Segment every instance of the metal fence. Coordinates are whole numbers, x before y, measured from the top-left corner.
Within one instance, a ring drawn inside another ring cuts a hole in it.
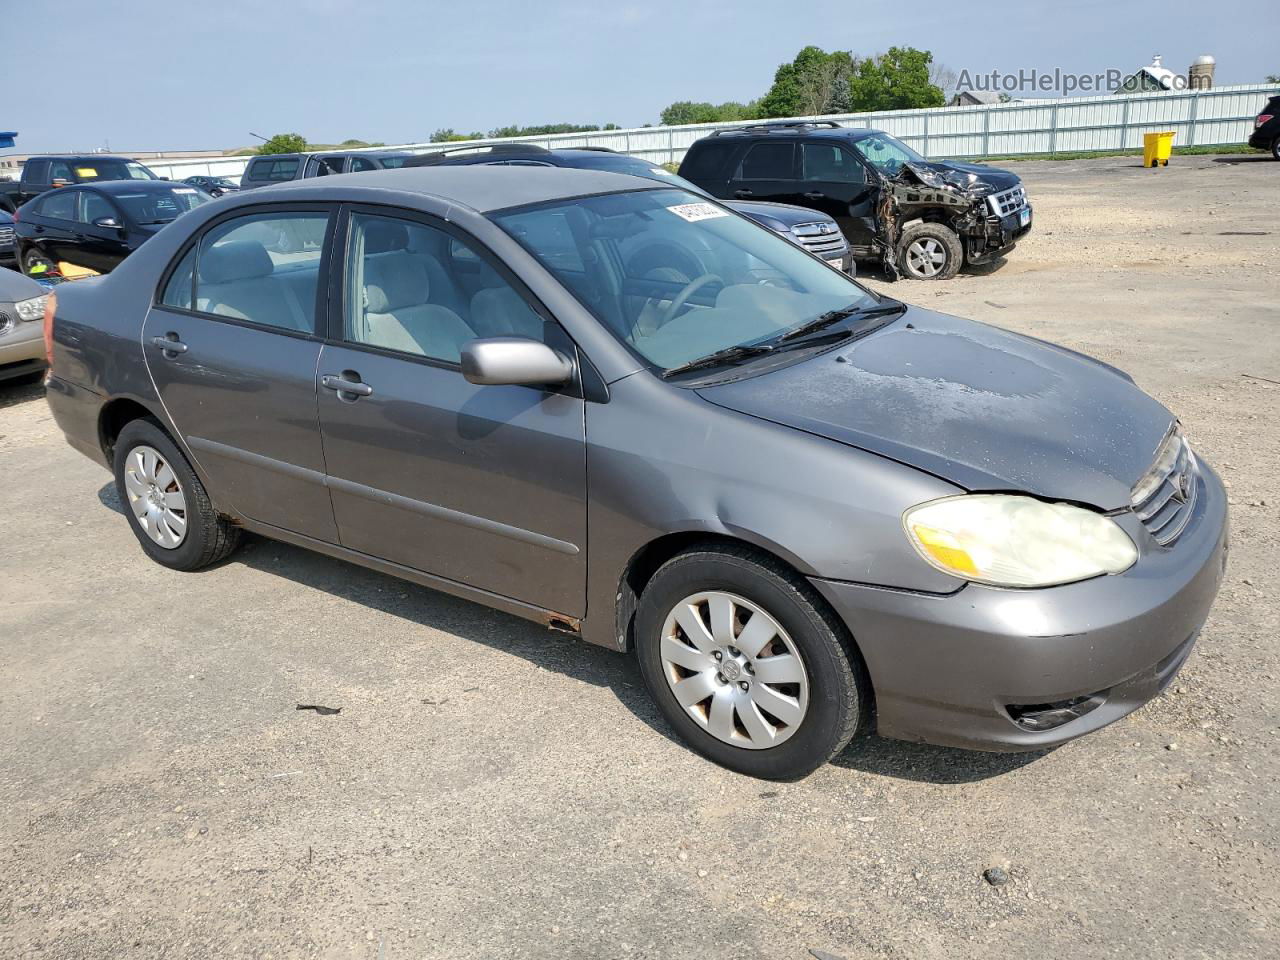
[[[1177,147],[1244,144],[1252,130],[1254,119],[1270,96],[1280,95],[1280,85],[1235,85],[1206,90],[1036,100],[991,105],[936,108],[827,116],[820,118],[855,128],[873,127],[891,133],[929,158],[992,158],[1081,151],[1102,151],[1141,148],[1143,133],[1173,130]],[[747,126],[759,121],[748,121],[497,139],[483,139],[447,144],[448,148],[527,142],[550,148],[598,146],[664,163],[678,163],[691,143],[715,131]],[[150,166],[161,176],[176,179],[199,174],[238,177],[248,162],[246,156],[157,162]],[[388,149],[428,152],[446,147],[439,143],[414,143]]]

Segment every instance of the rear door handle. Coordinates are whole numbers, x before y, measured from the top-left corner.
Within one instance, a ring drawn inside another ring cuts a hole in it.
[[[749,189],[739,189],[734,191],[735,198],[742,199],[750,197],[754,195],[753,191]]]
[[[367,397],[373,393],[372,387],[360,381],[357,374],[348,371],[355,379],[349,379],[345,376],[333,375],[324,375],[321,379],[321,384],[324,388],[333,390],[339,394],[339,399],[343,399],[341,394],[349,394],[355,397]]]
[[[153,346],[158,348],[163,351],[165,355],[171,358],[183,353],[187,352],[189,346],[179,340],[176,333],[171,333],[164,337],[158,336],[152,338],[151,342]]]
[[[805,199],[814,200],[818,200],[825,199],[825,193],[814,191],[816,192],[807,192],[803,194]]]

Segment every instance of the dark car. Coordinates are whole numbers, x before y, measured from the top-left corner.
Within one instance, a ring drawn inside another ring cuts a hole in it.
[[[15,265],[17,260],[16,247],[16,234],[14,221],[12,215],[0,209],[0,266]]]
[[[12,183],[0,183],[0,206],[12,211],[34,198],[50,190],[77,184],[119,180],[158,180],[156,174],[135,159],[125,157],[92,154],[84,155],[32,156],[25,161],[19,181]]]
[[[503,144],[487,147],[433,152],[414,156],[405,162],[405,167],[462,165],[557,166],[608,171],[642,177],[703,193],[701,189],[661,166],[642,159],[603,148],[580,148],[551,150],[530,144]],[[776,203],[735,201],[726,203],[728,207],[793,241],[844,272],[855,275],[856,267],[848,246],[833,219],[802,207]]]
[[[1275,159],[1280,160],[1280,95],[1271,98],[1256,118],[1254,130],[1249,139],[1248,144],[1253,147],[1270,151]]]
[[[159,180],[155,181],[111,181],[60,189],[46,194],[23,206],[16,215],[18,257],[27,275],[69,274],[72,268],[106,274],[163,227],[191,209],[209,201],[210,197],[198,188]]]
[[[185,178],[182,182],[187,185],[197,187],[216,199],[226,193],[239,191],[240,187],[238,182],[223,176],[198,175]]]
[[[697,192],[597,170],[475,167],[387,170],[240,194],[197,209],[147,243],[110,276],[60,286],[50,329],[49,406],[71,445],[113,471],[123,512],[146,556],[174,570],[196,570],[229,556],[246,529],[498,608],[637,657],[646,684],[671,728],[715,761],[758,777],[795,778],[825,762],[873,721],[885,736],[996,750],[1044,749],[1116,721],[1162,691],[1186,660],[1218,590],[1226,558],[1227,498],[1217,474],[1192,451],[1171,413],[1118,370],[1059,346],[887,299]],[[109,601],[145,608],[156,598],[116,590]],[[185,587],[176,579],[163,588],[164,604],[182,605]]]
[[[1008,253],[1031,228],[1032,211],[1017,174],[978,164],[929,161],[892,136],[877,130],[844,128],[831,121],[766,123],[715,133],[692,144],[678,169],[681,175],[717,197],[774,201],[805,206],[832,215],[841,227],[856,257],[880,259],[891,278],[899,275],[928,280],[952,278],[962,265],[983,263]]]
[[[241,178],[240,188],[245,190],[290,181],[345,173],[397,168],[403,165],[413,154],[390,151],[335,151],[324,153],[276,154],[255,157],[250,160]]]

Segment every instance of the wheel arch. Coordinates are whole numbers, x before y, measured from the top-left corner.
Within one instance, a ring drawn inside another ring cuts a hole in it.
[[[113,461],[115,444],[121,432],[128,423],[141,419],[153,420],[172,440],[172,435],[161,416],[144,404],[135,399],[126,397],[116,397],[104,404],[99,413],[98,422],[99,443],[108,463]]]

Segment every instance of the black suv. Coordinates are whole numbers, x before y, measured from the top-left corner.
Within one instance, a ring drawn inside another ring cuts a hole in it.
[[[1019,177],[1011,172],[976,164],[929,161],[890,135],[878,130],[844,128],[831,121],[768,123],[717,132],[692,144],[679,168],[680,175],[718,198],[767,200],[804,206],[829,214],[839,223],[857,258],[880,258],[891,278],[902,275],[917,279],[948,279],[965,263],[983,263],[1006,253],[1031,230],[1031,210]]]
[[[252,157],[240,180],[240,189],[244,190],[293,180],[337,174],[401,167],[412,155],[408,153],[387,151],[334,151],[323,153],[272,154]]]
[[[404,166],[473,165],[552,166],[600,170],[636,176],[683,187],[701,194],[707,193],[702,188],[649,161],[600,147],[582,147],[550,150],[533,144],[498,144],[487,147],[466,147],[417,155],[406,161]],[[850,276],[856,273],[854,258],[835,221],[828,215],[816,215],[812,209],[779,203],[734,201],[724,205],[790,240]]]
[[[1255,128],[1247,143],[1252,147],[1270,151],[1275,159],[1280,160],[1280,95],[1271,98],[1255,119]]]

